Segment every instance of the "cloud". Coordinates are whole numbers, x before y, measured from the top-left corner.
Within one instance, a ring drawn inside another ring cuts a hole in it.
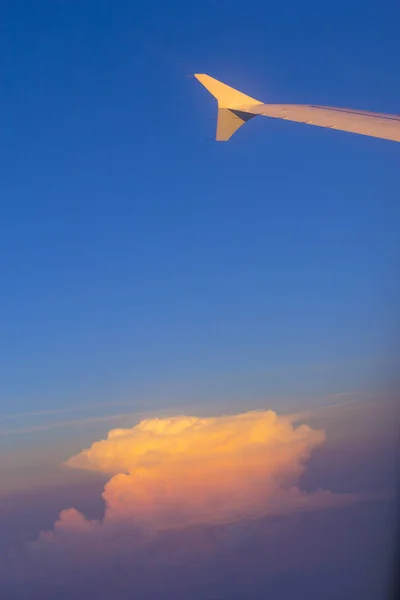
[[[185,580],[193,589],[176,589],[170,596],[189,597],[204,583],[204,573],[209,573],[211,589],[217,564],[223,582],[231,577],[225,574],[247,569],[247,581],[267,570],[270,574],[304,565],[314,568],[323,555],[325,533],[317,543],[309,539],[310,529],[302,523],[311,522],[318,529],[334,511],[320,510],[350,505],[361,498],[357,495],[332,493],[326,490],[307,492],[300,485],[314,450],[325,443],[325,431],[295,422],[293,416],[278,416],[274,411],[255,411],[236,415],[206,418],[183,416],[143,420],[131,428],[110,430],[108,436],[66,461],[67,468],[107,474],[109,478],[103,492],[105,510],[102,518],[90,519],[74,507],[62,510],[52,529],[43,533],[0,567],[0,579],[13,590],[22,585],[24,598],[30,589],[34,597],[52,598],[62,589],[68,598],[85,588],[95,597],[131,597],[134,588],[150,590],[155,586],[154,597],[158,597],[164,585],[169,589]]]
[[[107,439],[98,442],[67,461],[66,465],[71,468],[102,472],[112,475],[105,487],[103,495],[106,507],[103,525],[121,522],[138,523],[154,529],[176,527],[194,524],[215,524],[321,507],[345,500],[324,491],[307,494],[299,489],[298,482],[314,449],[325,441],[325,432],[304,425],[294,426],[290,418],[278,416],[274,411],[253,411],[237,415],[207,418],[182,416],[160,419],[147,419],[128,429],[114,429],[109,432]]]

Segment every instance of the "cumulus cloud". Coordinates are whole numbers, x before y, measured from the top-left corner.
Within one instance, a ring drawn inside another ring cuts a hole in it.
[[[68,467],[102,472],[112,475],[105,487],[103,495],[106,507],[103,525],[127,522],[158,529],[197,524],[217,524],[300,510],[322,507],[347,499],[323,491],[307,494],[299,489],[298,483],[313,450],[325,440],[324,432],[305,425],[294,426],[290,418],[279,416],[271,410],[250,412],[231,416],[204,418],[183,416],[144,420],[130,429],[115,429],[109,432],[107,439],[98,442],[65,462]],[[74,515],[72,526],[77,522]]]
[[[278,548],[288,548],[288,544],[276,540],[275,521],[304,517],[297,513],[349,504],[359,498],[348,494],[333,494],[326,490],[307,492],[301,489],[300,482],[313,451],[325,441],[325,431],[297,423],[298,417],[278,416],[274,411],[255,411],[237,415],[207,418],[185,416],[144,420],[131,428],[111,430],[107,437],[66,461],[67,467],[109,474],[103,493],[105,511],[102,520],[91,520],[74,508],[67,508],[61,512],[51,531],[45,531],[16,558],[0,566],[0,578],[13,589],[18,580],[29,587],[30,581],[67,590],[98,584],[102,593],[111,586],[104,598],[115,595],[114,583],[123,581],[129,590],[147,573],[146,586],[151,584],[151,572],[170,578],[169,568],[197,569],[201,573],[223,559],[243,565],[248,552],[268,552],[268,569],[279,569]],[[292,559],[298,562],[300,554],[294,547]]]

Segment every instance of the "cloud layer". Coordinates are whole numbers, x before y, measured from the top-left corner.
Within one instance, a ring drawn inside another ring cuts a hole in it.
[[[173,597],[204,597],[201,586],[207,573],[210,589],[214,592],[216,577],[224,589],[233,573],[247,571],[247,582],[262,580],[266,567],[270,576],[294,568],[314,569],[319,562],[328,560],[330,545],[325,533],[309,535],[311,525],[318,530],[341,518],[333,516],[341,511],[317,510],[346,506],[362,497],[355,494],[338,494],[321,490],[306,492],[301,486],[309,460],[315,449],[325,442],[325,434],[321,429],[297,424],[299,417],[279,416],[272,411],[254,411],[231,416],[207,418],[185,416],[162,419],[147,419],[130,428],[111,430],[105,440],[96,442],[66,462],[67,468],[93,471],[110,476],[103,492],[105,510],[102,518],[90,519],[74,508],[62,510],[51,531],[43,531],[37,539],[5,562],[0,562],[0,577],[7,597],[17,589],[22,590],[18,597],[53,598],[56,589],[61,598],[68,598],[87,589],[95,597],[131,597],[134,589],[146,590],[146,597],[160,597],[160,589],[176,587]],[[227,595],[231,598],[239,583],[235,582]]]

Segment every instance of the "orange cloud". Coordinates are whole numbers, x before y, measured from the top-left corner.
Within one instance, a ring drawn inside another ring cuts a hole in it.
[[[372,502],[370,511],[325,511],[317,517],[290,513],[336,507],[368,499],[368,494],[337,494],[326,491],[307,492],[301,489],[309,458],[317,447],[325,442],[325,433],[317,426],[297,425],[305,420],[311,424],[312,414],[281,417],[271,411],[258,411],[237,415],[211,418],[183,417],[144,420],[131,428],[112,430],[107,437],[66,461],[68,467],[110,474],[103,493],[106,507],[103,519],[91,520],[74,508],[63,510],[51,531],[42,532],[34,542],[25,544],[0,560],[0,575],[5,597],[14,597],[18,585],[22,585],[19,597],[27,597],[27,589],[37,597],[54,598],[64,591],[65,597],[131,597],[137,589],[139,596],[158,597],[166,592],[173,598],[207,597],[207,590],[227,598],[240,589],[240,596],[251,595],[252,588],[269,589],[276,596],[275,575],[284,572],[291,578],[293,572],[306,572],[312,581],[320,566],[336,566],[329,586],[335,585],[338,556],[348,549],[342,564],[346,573],[353,558],[359,554],[354,545],[357,538],[361,555],[367,542],[364,533],[367,514],[383,514]],[[320,472],[329,471],[330,457],[325,456],[316,468]],[[342,439],[336,450],[341,462],[351,446],[342,446]],[[375,548],[375,533],[379,521],[372,526],[369,544]],[[285,597],[296,589],[291,582]],[[346,411],[346,426],[349,430],[348,417],[353,414]],[[270,515],[287,515],[275,520]],[[327,486],[332,482],[328,473]]]
[[[67,467],[105,472],[113,475],[105,487],[103,495],[106,505],[106,510],[103,525],[125,522],[136,523],[158,529],[194,524],[215,524],[325,506],[346,499],[326,492],[306,493],[298,488],[299,479],[313,450],[325,440],[325,432],[302,425],[295,427],[289,418],[279,416],[272,411],[255,411],[237,415],[208,418],[182,416],[163,419],[147,419],[129,429],[116,429],[109,432],[107,439],[98,442],[67,461]],[[76,526],[78,517],[74,514],[64,515],[63,527],[71,518],[71,526]]]

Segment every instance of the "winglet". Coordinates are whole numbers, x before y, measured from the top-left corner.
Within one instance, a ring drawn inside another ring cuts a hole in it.
[[[240,108],[246,105],[258,105],[263,103],[217,80],[206,74],[195,74],[194,77],[217,99],[219,108],[227,108],[229,109]]]
[[[241,109],[245,107],[247,108],[252,105],[259,105],[263,103],[213,78],[206,74],[195,74],[194,77],[217,99],[218,105],[218,113],[216,141],[227,141],[242,125],[256,115]]]

